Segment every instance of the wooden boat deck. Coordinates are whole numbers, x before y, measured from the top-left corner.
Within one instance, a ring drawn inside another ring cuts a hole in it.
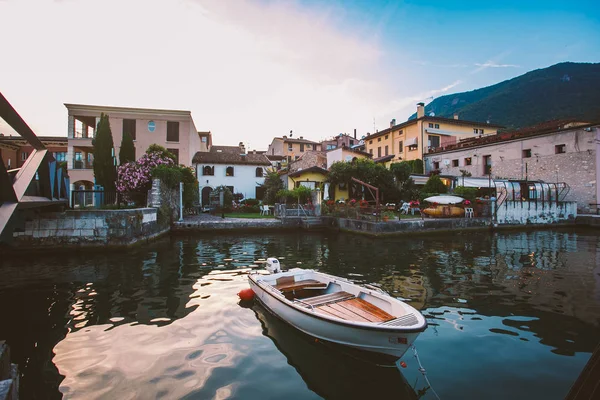
[[[306,289],[325,289],[328,284],[312,279],[298,281],[294,281],[294,277],[292,276],[290,277],[285,277],[277,279],[276,284],[272,286],[274,287],[282,292],[291,292],[295,290]]]
[[[327,294],[310,298],[302,299],[302,303],[314,307],[315,311],[317,312],[349,321],[378,323],[390,321],[396,318],[378,307],[364,300],[344,291]]]

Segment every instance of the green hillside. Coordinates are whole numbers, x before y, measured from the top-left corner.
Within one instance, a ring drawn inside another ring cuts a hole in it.
[[[515,78],[487,87],[471,91],[442,96],[429,103],[425,108],[426,114],[434,112],[436,116],[452,118],[454,113],[458,113],[460,119],[479,121],[487,121],[513,128],[523,127],[550,120],[575,118],[584,121],[593,122],[600,121],[600,63],[574,63],[566,62],[542,69],[534,70]],[[414,113],[409,119],[417,118]]]

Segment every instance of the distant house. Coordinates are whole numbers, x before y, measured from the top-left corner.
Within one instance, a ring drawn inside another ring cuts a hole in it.
[[[381,131],[363,137],[366,152],[370,153],[375,160],[392,156],[389,163],[407,160],[423,159],[424,155],[435,149],[456,143],[458,139],[494,135],[501,126],[482,122],[460,120],[456,114],[453,119],[424,115],[424,103],[417,103],[417,118],[399,124],[393,119],[390,123],[390,127]]]
[[[343,147],[351,148],[359,144],[360,140],[356,138],[356,129],[353,137],[347,134],[340,134],[336,136],[331,139],[322,141],[321,144],[321,149],[324,151],[328,151]]]
[[[21,168],[27,159],[32,153],[34,149],[28,142],[28,141],[19,135],[12,136],[7,136],[0,134],[0,156],[4,165],[7,170]],[[61,163],[67,161],[67,137],[59,137],[37,136],[40,140],[53,155],[57,162]]]
[[[290,137],[286,136],[274,138],[268,148],[267,155],[272,156],[284,156],[286,161],[289,163],[298,159],[306,152],[311,151],[321,151],[321,144],[316,142],[305,139],[301,136],[297,138],[293,138],[290,134]]]
[[[108,114],[115,150],[115,157],[117,164],[122,139],[124,132],[130,133],[134,141],[136,159],[142,156],[151,144],[161,145],[175,155],[179,164],[191,166],[195,152],[207,151],[211,140],[211,132],[198,132],[191,115],[191,111],[136,108],[89,105],[77,104],[64,104],[68,112],[68,139],[67,162],[71,183],[79,187],[91,188],[94,182],[93,165],[93,146],[92,142],[101,113]]]
[[[580,212],[595,212],[600,198],[597,178],[600,174],[599,148],[600,144],[600,124],[591,124],[573,121],[549,121],[535,126],[514,131],[504,132],[493,136],[461,141],[453,145],[430,152],[424,157],[425,173],[435,170],[446,176],[456,176],[456,185],[473,186],[488,186],[488,181],[508,179],[512,180],[529,181],[539,180],[550,183],[566,182],[570,188],[567,198],[578,203],[577,207]],[[465,174],[473,178],[464,178]]]
[[[244,144],[240,142],[240,146],[212,146],[208,152],[197,152],[193,159],[199,184],[200,197],[202,205],[208,205],[211,191],[220,186],[227,186],[233,194],[240,193],[246,198],[253,198],[262,199],[264,193],[262,186],[266,172],[271,167],[271,163],[265,155],[252,152],[246,153]]]

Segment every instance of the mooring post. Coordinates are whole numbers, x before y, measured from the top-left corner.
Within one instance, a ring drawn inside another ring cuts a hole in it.
[[[179,193],[179,209],[180,207],[179,221],[183,221],[183,189],[184,185],[183,182],[180,182]]]

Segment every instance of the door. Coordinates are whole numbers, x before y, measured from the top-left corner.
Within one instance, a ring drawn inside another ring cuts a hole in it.
[[[212,192],[212,188],[208,186],[202,189],[202,193],[201,198],[202,196],[201,202],[202,200],[202,206],[209,205],[210,203],[210,193]]]

